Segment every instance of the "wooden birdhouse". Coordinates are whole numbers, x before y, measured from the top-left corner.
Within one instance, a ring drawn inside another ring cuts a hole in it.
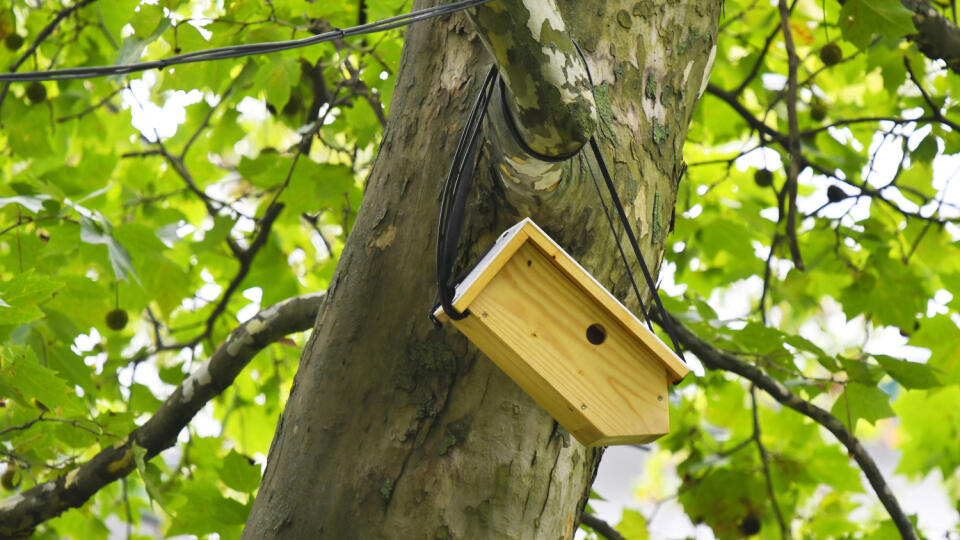
[[[505,232],[458,286],[452,304],[458,311],[471,313],[464,320],[450,321],[580,442],[585,445],[637,444],[652,441],[669,432],[668,385],[683,378],[689,370],[673,352],[528,217]],[[434,316],[443,321],[449,320],[439,307]]]

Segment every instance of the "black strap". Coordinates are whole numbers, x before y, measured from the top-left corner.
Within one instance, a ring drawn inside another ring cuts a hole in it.
[[[615,207],[633,249],[635,256],[639,263],[648,287],[659,311],[663,322],[663,326],[670,338],[675,350],[680,358],[685,361],[683,352],[678,340],[670,318],[668,317],[660,299],[657,288],[640,250],[635,234],[629,220],[626,215],[618,194],[606,165],[595,137],[591,136],[590,145]],[[634,286],[635,291],[643,311],[643,306],[638,289]],[[644,315],[647,319],[648,324],[650,324],[649,316],[644,309]],[[613,229],[611,221],[611,229],[615,236],[617,232]],[[628,264],[627,269],[633,278]],[[619,238],[617,242],[619,247]]]
[[[585,156],[584,158],[585,164],[590,173],[592,180],[607,221],[614,238],[621,260],[628,270],[627,275],[639,304],[642,313],[650,331],[654,331],[653,324],[647,312],[638,286],[635,279],[633,272],[629,271],[630,266],[622,246],[619,235],[617,235],[612,216],[611,216],[592,166],[587,161]]]
[[[507,106],[504,84],[494,65],[489,71],[459,139],[450,171],[443,190],[437,236],[437,293],[442,309],[451,320],[461,320],[469,315],[469,309],[459,313],[452,304],[456,289],[450,280],[457,253],[457,244],[462,228],[467,195],[472,182],[480,130],[493,89],[493,82],[499,80],[502,107],[508,128],[521,148],[532,157],[547,162],[560,162],[576,155],[579,151],[566,156],[547,156],[532,150],[523,139]],[[670,338],[677,354],[683,361],[684,355],[671,321],[661,302],[656,285],[642,255],[631,223],[627,217],[595,137],[591,136],[589,143],[614,205],[663,321],[663,326]],[[594,177],[595,186],[622,259],[626,267],[634,291],[648,326],[653,330],[652,323],[618,237],[607,207]],[[586,59],[578,45],[574,42],[587,70],[588,79],[594,84]],[[439,326],[431,312],[430,318]]]
[[[484,116],[492,94],[497,75],[495,65],[490,70],[472,107],[469,117],[460,137],[442,194],[437,236],[437,295],[444,312],[452,320],[461,320],[469,315],[469,309],[462,312],[457,311],[452,304],[456,288],[450,283],[457,254],[457,245],[463,224],[467,197],[472,181],[477,156],[479,136]],[[430,317],[438,324],[431,312]]]

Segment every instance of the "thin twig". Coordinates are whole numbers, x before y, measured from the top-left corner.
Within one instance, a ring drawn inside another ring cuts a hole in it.
[[[941,112],[941,110],[932,99],[925,89],[920,83],[913,71],[908,57],[904,55],[904,64],[911,80],[919,90],[924,100],[937,120],[949,126],[954,131],[960,131],[960,125],[946,118]]]
[[[752,440],[756,444],[761,461],[766,483],[767,492],[770,499],[770,503],[774,510],[777,521],[780,528],[782,538],[786,539],[790,538],[789,529],[780,510],[776,497],[776,493],[773,486],[768,454],[761,440],[761,430],[758,413],[758,407],[756,397],[755,385],[751,385],[750,389],[753,423],[753,435]]]
[[[184,145],[178,157],[181,162],[185,159],[186,154],[192,145],[203,131],[207,128],[214,114],[222,104],[226,101],[237,82],[243,74],[243,69],[240,73],[232,80],[224,91],[217,103],[210,108],[199,126]]]
[[[61,117],[56,119],[56,123],[63,123],[74,119],[78,119],[98,109],[108,103],[110,99],[114,97],[118,93],[124,90],[126,88],[121,86],[115,89],[95,104],[88,107],[79,112]]]
[[[10,66],[10,72],[15,72],[29,58],[33,55],[42,42],[54,31],[61,21],[77,10],[82,8],[97,0],[82,0],[73,5],[65,8],[57,12],[53,20],[44,27],[37,35],[30,47]],[[9,90],[11,82],[6,82],[0,92],[0,109]]]
[[[802,158],[800,147],[799,131],[796,107],[797,97],[797,71],[799,62],[789,25],[789,9],[785,0],[779,0],[778,5],[780,16],[781,31],[788,56],[788,72],[787,105],[789,132],[788,137],[788,151],[790,155],[790,163],[787,169],[787,179],[783,189],[786,194],[786,216],[781,211],[780,222],[784,224],[786,238],[790,249],[793,261],[798,270],[805,270],[799,247],[796,230],[797,212],[797,186]]]
[[[607,522],[593,515],[586,512],[581,513],[581,523],[589,527],[602,536],[610,540],[625,540],[627,539],[618,532]]]
[[[766,259],[762,292],[759,303],[759,307],[762,323],[766,326],[767,322],[765,304],[769,291],[771,283],[771,277],[772,273],[771,268],[771,263],[776,249],[783,237],[778,233],[775,233],[770,247],[770,251]]]

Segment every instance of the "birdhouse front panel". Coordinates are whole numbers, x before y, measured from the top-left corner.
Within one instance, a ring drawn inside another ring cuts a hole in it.
[[[651,347],[648,340],[638,338],[637,329],[649,333],[633,318],[634,327],[623,322],[623,314],[610,309],[609,299],[628,316],[633,316],[528,219],[505,233],[457,289],[454,305],[458,310],[469,309],[470,316],[452,323],[483,351],[528,394],[585,446],[651,442],[669,431],[667,384],[685,375],[685,367],[663,361],[661,348]],[[649,337],[673,355],[652,333]],[[598,299],[600,292],[610,298]]]

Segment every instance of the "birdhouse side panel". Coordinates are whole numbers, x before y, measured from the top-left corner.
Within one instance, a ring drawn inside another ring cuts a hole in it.
[[[544,383],[528,389],[521,381],[517,382],[540,403],[563,404],[545,408],[572,434],[579,428],[567,425],[560,416],[571,409],[580,412],[599,433],[599,438],[586,444],[625,437],[647,441],[668,432],[667,373],[661,362],[598,303],[558,269],[552,260],[530,243],[522,246],[470,306],[471,313],[512,351],[512,355],[523,360],[524,370],[535,373]]]
[[[526,393],[531,397],[582,444],[587,445],[603,438],[603,434],[594,427],[581,412],[571,406],[568,401],[547,382],[524,358],[520,357],[512,347],[501,339],[486,323],[488,318],[471,311],[471,316],[454,323],[456,327]]]

